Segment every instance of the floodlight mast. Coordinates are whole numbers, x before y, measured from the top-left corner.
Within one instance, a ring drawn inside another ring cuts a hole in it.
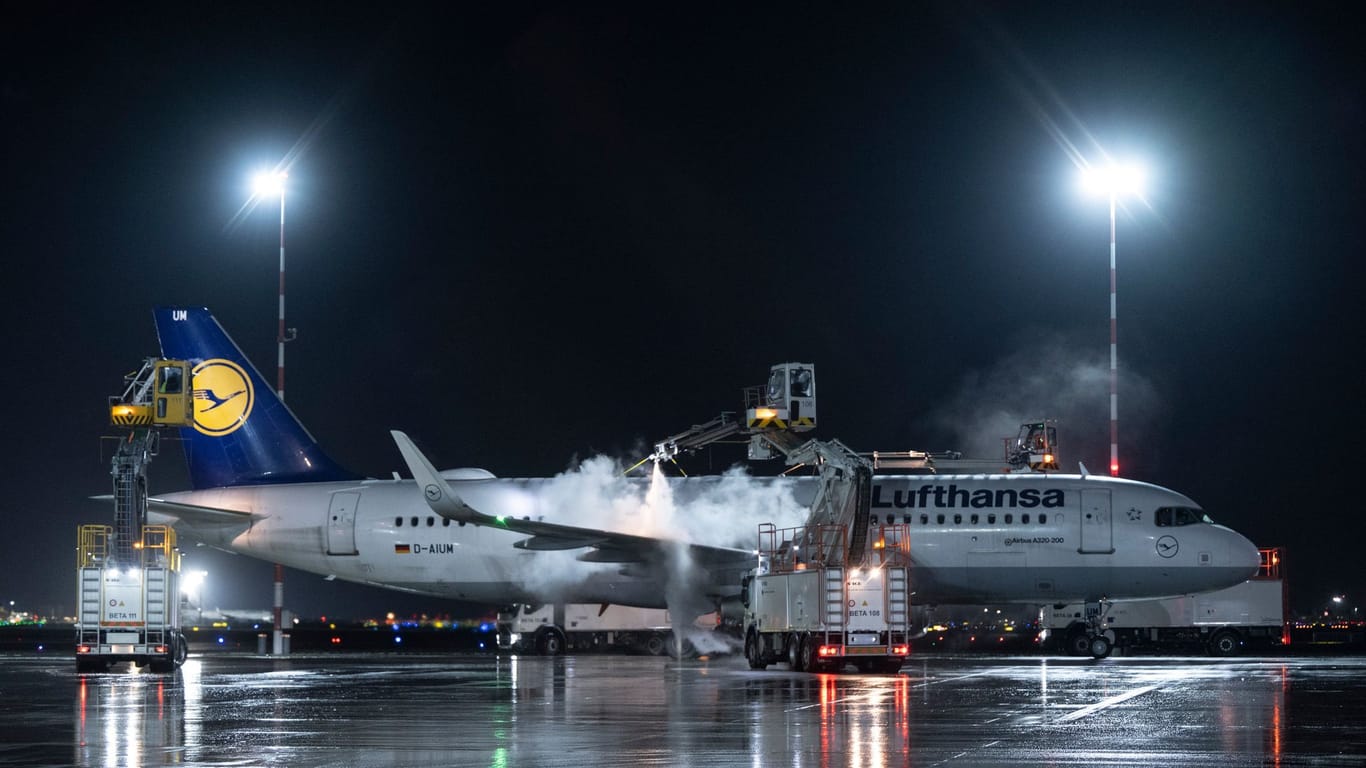
[[[1112,186],[1109,196],[1110,243],[1109,250],[1110,284],[1109,320],[1110,328],[1110,368],[1109,372],[1110,390],[1110,462],[1109,467],[1111,476],[1119,476],[1118,439],[1117,370],[1117,317],[1116,242],[1116,194]],[[281,249],[283,264],[283,245]],[[283,204],[283,194],[281,198]]]
[[[1083,180],[1091,190],[1107,194],[1109,201],[1110,242],[1109,247],[1110,288],[1110,360],[1109,383],[1110,419],[1110,476],[1119,476],[1117,382],[1118,378],[1117,345],[1116,220],[1117,197],[1122,193],[1141,194],[1143,171],[1136,166],[1111,166],[1103,168],[1087,168]]]
[[[285,244],[284,238],[285,228],[285,182],[288,175],[286,171],[273,172],[264,172],[257,175],[254,180],[255,195],[259,198],[278,194],[280,203],[278,319],[277,340],[278,351],[277,364],[277,395],[283,401],[285,397],[284,390],[285,342],[291,339],[286,335],[285,320]]]
[[[278,194],[280,201],[279,247],[278,316],[277,344],[278,348],[277,371],[277,394],[282,403],[285,398],[284,388],[285,342],[291,340],[292,335],[287,337],[285,325],[285,183],[288,176],[287,171],[259,172],[253,179],[254,195],[259,198]],[[283,598],[284,576],[283,566],[277,562],[274,566],[274,585],[272,651],[276,655],[284,654],[283,621]]]

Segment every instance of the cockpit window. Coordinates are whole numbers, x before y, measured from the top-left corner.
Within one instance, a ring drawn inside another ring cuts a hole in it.
[[[1155,524],[1159,527],[1181,526],[1204,523],[1208,524],[1213,522],[1201,510],[1187,507],[1164,507],[1156,510],[1154,518]]]

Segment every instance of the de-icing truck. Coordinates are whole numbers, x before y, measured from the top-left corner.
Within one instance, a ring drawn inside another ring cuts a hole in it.
[[[794,671],[834,672],[851,663],[861,672],[898,672],[909,651],[909,570],[905,562],[909,544],[904,525],[876,526],[870,556],[859,564],[849,565],[840,550],[847,550],[848,526],[826,526],[777,529],[770,525],[760,528],[762,565],[743,582],[745,654],[751,668],[762,669],[775,662],[786,661]]]

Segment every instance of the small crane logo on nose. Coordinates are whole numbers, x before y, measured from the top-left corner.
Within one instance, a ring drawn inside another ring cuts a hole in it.
[[[1170,558],[1175,556],[1179,550],[1179,543],[1173,536],[1167,535],[1158,539],[1156,543],[1157,553],[1164,558]]]

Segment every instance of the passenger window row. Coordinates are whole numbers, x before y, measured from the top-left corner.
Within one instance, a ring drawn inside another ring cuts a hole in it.
[[[988,513],[984,515],[977,513],[972,513],[966,516],[961,513],[956,513],[951,516],[952,524],[957,525],[964,524],[965,518],[968,525],[981,525],[984,519],[986,525],[997,525],[999,516],[995,513]],[[1002,524],[1009,525],[1015,524],[1017,516],[1013,513],[1005,513],[1000,516]],[[943,513],[939,513],[933,518],[936,525],[944,525],[949,521],[949,516]],[[1019,518],[1019,523],[1025,525],[1031,524],[1031,513],[1020,513]],[[929,525],[931,521],[931,515],[923,513],[919,515],[919,525]],[[1037,524],[1048,524],[1048,513],[1038,513],[1037,518]],[[896,516],[889,513],[886,517],[886,524],[895,524]],[[902,522],[908,525],[912,523],[912,516],[907,514],[902,516]],[[872,518],[872,524],[876,525],[881,522],[875,514]]]
[[[408,519],[411,527],[419,527],[421,518],[417,516],[413,516]],[[436,516],[427,516],[425,519],[427,527],[435,527]],[[403,527],[405,523],[405,519],[401,516],[397,516],[394,523],[395,527]],[[451,523],[451,518],[441,518],[443,527],[449,527]]]
[[[1201,520],[1179,517],[1179,522],[1171,522],[1173,511],[1194,512],[1179,508],[1166,508],[1158,510],[1158,526],[1184,525]],[[968,524],[975,525],[982,524],[984,516],[986,525],[996,525],[999,517],[995,512],[984,515],[973,513],[966,518]],[[427,527],[435,527],[437,517],[433,516],[424,517],[414,516],[406,519],[406,524],[412,527],[419,527],[424,519]],[[1007,526],[1015,523],[1015,514],[1005,512],[1001,517],[1001,522]],[[935,524],[942,525],[946,524],[949,518],[946,514],[940,513],[934,516]],[[1031,523],[1031,513],[1023,513],[1019,515],[1019,524],[1027,525]],[[965,516],[956,512],[952,517],[952,524],[959,525],[964,524]],[[919,524],[930,525],[931,516],[923,513],[919,517]],[[1037,518],[1038,524],[1047,524],[1048,517],[1047,513],[1038,513]],[[405,518],[396,516],[394,522],[395,527],[405,527]],[[896,524],[896,516],[889,513],[886,517],[886,524]],[[912,521],[911,515],[902,515],[902,522],[909,525]],[[451,522],[450,518],[441,518],[442,526],[449,527]],[[870,521],[873,526],[881,523],[878,518],[875,514]]]

